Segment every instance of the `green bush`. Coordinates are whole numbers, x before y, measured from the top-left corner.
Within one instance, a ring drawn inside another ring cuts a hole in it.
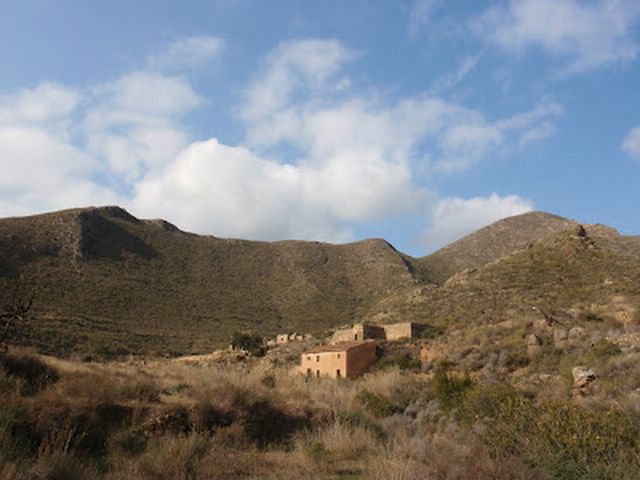
[[[440,327],[428,324],[424,324],[421,328],[418,333],[418,338],[425,339],[433,339],[443,334],[445,330]]]
[[[366,390],[362,390],[356,397],[360,404],[370,413],[374,416],[380,418],[389,416],[395,413],[399,413],[401,409],[396,405],[386,396],[372,393]]]
[[[472,423],[479,420],[492,419],[496,418],[500,413],[503,404],[517,397],[518,393],[510,384],[504,383],[494,383],[490,384],[477,384],[473,386],[465,393],[463,401],[461,405],[461,417],[467,423]]]
[[[231,343],[232,347],[236,349],[243,349],[255,356],[263,356],[265,352],[263,344],[263,338],[259,335],[254,335],[236,331],[233,333]]]
[[[436,371],[434,378],[434,392],[440,406],[444,412],[448,413],[461,405],[468,390],[473,386],[473,382],[467,374],[460,376],[448,373],[445,369],[441,368]]]
[[[388,367],[396,366],[403,370],[420,370],[422,365],[420,360],[416,359],[408,352],[393,352],[395,353],[382,354],[382,357],[376,365],[378,369],[384,369]]]
[[[356,411],[340,411],[336,413],[335,421],[345,426],[353,428],[357,427],[362,428],[368,431],[380,440],[384,439],[386,435],[383,428],[378,424],[365,416],[362,412]]]

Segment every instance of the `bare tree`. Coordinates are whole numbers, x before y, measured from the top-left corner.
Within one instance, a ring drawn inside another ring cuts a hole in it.
[[[18,323],[22,323],[29,320],[35,298],[36,289],[29,282],[25,281],[24,277],[20,277],[0,283],[0,324],[0,351],[6,352],[8,347],[6,341],[10,332]]]

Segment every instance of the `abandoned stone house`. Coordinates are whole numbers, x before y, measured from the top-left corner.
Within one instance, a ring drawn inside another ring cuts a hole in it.
[[[374,325],[363,323],[355,324],[350,328],[338,330],[332,335],[331,343],[335,343],[353,341],[360,341],[370,339],[374,339],[397,340],[405,338],[414,338],[418,336],[425,326],[421,324],[410,322],[400,322],[400,323],[381,325]]]
[[[276,337],[276,344],[279,345],[294,341],[302,341],[306,339],[308,335],[299,334],[295,333],[287,334],[289,333],[285,333],[283,334],[278,334]]]
[[[301,361],[300,372],[309,376],[317,377],[326,376],[333,378],[347,377],[351,378],[359,375],[369,368],[376,360],[376,348],[375,341],[369,340],[362,342],[347,342],[321,346],[316,347],[305,352],[301,356]]]

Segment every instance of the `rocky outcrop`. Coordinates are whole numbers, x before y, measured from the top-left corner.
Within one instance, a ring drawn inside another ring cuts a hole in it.
[[[587,387],[597,379],[597,374],[593,370],[588,368],[585,366],[577,366],[572,369],[572,375],[574,382],[573,388],[577,390],[581,390]]]

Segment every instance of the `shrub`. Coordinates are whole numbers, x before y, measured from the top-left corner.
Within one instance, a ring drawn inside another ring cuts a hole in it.
[[[7,375],[22,380],[20,391],[22,395],[29,396],[45,389],[45,388],[59,379],[59,375],[56,370],[37,358],[32,356],[23,356],[5,355],[0,357],[0,365]]]
[[[289,415],[264,400],[258,400],[247,405],[242,413],[241,420],[246,436],[252,441],[256,443],[259,448],[265,448],[271,445],[284,444],[288,443],[293,433],[304,425],[303,419],[299,417]]]
[[[396,362],[398,366],[401,370],[420,370],[422,365],[420,360],[413,358],[413,356],[407,352],[406,352],[398,357]]]
[[[132,428],[115,433],[109,440],[109,452],[120,456],[131,457],[142,454],[146,450],[147,444],[147,440],[142,431],[136,428]]]
[[[234,419],[232,413],[223,411],[215,407],[209,401],[200,401],[193,406],[189,411],[188,416],[192,431],[200,433],[212,433],[218,428],[231,425]]]
[[[467,374],[463,376],[458,376],[448,373],[445,369],[441,368],[436,371],[434,378],[434,392],[442,410],[447,413],[460,406],[468,390],[473,386],[473,382]]]
[[[366,410],[376,417],[386,417],[400,412],[401,409],[396,405],[386,396],[372,393],[366,390],[362,390],[356,397],[359,402]]]
[[[375,422],[368,418],[360,412],[356,411],[339,411],[336,415],[335,421],[341,425],[352,428],[361,428],[373,434],[376,439],[384,439],[386,435],[383,428]]]
[[[420,329],[418,334],[418,338],[425,339],[433,339],[443,334],[445,330],[440,327],[428,324],[424,324],[424,326]]]
[[[526,464],[546,472],[552,478],[564,479],[581,478],[605,479],[636,478],[640,471],[640,445],[637,440],[640,435],[640,418],[625,413],[617,409],[602,411],[592,411],[579,405],[568,403],[550,403],[537,406],[530,400],[523,397],[511,397],[501,402],[498,414],[494,422],[489,423],[483,439],[496,456],[515,455],[522,457]]]
[[[233,333],[231,343],[232,347],[238,349],[243,349],[255,356],[263,356],[265,352],[263,345],[263,339],[261,336],[257,335],[248,334],[237,331]]]
[[[490,419],[496,418],[499,414],[503,404],[517,397],[518,393],[512,386],[506,383],[494,383],[490,384],[478,384],[474,385],[465,393],[463,401],[461,405],[461,418],[466,423],[472,423],[479,420]]]

